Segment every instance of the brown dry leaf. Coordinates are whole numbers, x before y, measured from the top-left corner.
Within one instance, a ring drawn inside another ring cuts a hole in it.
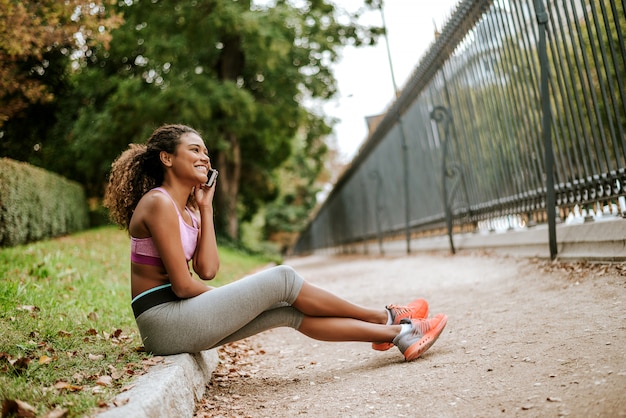
[[[61,381],[59,381],[55,383],[54,387],[57,389],[64,389],[68,388],[70,384],[67,382]]]
[[[86,331],[86,335],[94,336],[98,334],[97,330],[93,329],[95,328],[90,328],[90,329]]]
[[[122,370],[117,370],[114,366],[110,365],[109,368],[111,375],[111,376],[114,380],[118,380],[124,376],[125,372]]]
[[[36,418],[36,411],[34,407],[25,402],[18,400],[4,399],[2,407],[2,416],[7,417],[15,415],[15,416],[25,418]]]
[[[42,418],[63,418],[67,416],[68,412],[68,410],[64,408],[60,408],[58,407],[53,410],[47,413],[46,415],[42,416]]]
[[[72,392],[82,391],[84,387],[76,385],[73,385],[67,382],[61,381],[57,381],[59,382],[55,383],[54,388],[58,389],[59,390],[68,390]]]
[[[145,366],[152,366],[164,361],[164,357],[160,356],[155,356],[150,358],[142,360],[142,362],[144,365]]]
[[[114,400],[113,403],[116,407],[122,406],[128,403],[130,399],[131,398],[125,398],[127,399],[118,400]]]
[[[31,313],[38,312],[41,310],[37,307],[32,305],[21,305],[16,308],[17,310],[30,312]]]
[[[47,364],[53,361],[53,358],[50,357],[46,355],[41,355],[38,362],[40,364]]]
[[[104,355],[95,355],[90,353],[88,356],[89,360],[96,361],[102,360],[104,357]]]
[[[10,359],[9,358],[9,363],[13,366],[16,373],[21,373],[27,370],[31,359],[27,357],[21,357],[14,360]]]
[[[60,330],[57,334],[58,336],[63,337],[70,337],[72,335],[71,333],[64,330]]]
[[[37,348],[48,352],[54,353],[54,348],[45,341],[41,341],[37,344]]]
[[[88,319],[92,321],[97,321],[98,319],[98,314],[95,312],[90,312],[87,316]]]
[[[97,379],[96,384],[102,386],[107,386],[111,385],[112,381],[113,380],[111,376],[106,375],[102,375],[104,376],[101,376]]]

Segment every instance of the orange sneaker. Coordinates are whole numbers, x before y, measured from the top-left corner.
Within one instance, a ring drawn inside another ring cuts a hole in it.
[[[390,313],[391,318],[394,325],[400,324],[400,321],[405,318],[416,319],[426,318],[428,315],[428,304],[426,300],[422,299],[417,299],[405,306],[391,305],[386,306],[386,308]],[[393,347],[393,343],[385,342],[378,343],[372,343],[372,349],[379,351],[385,351]]]
[[[419,357],[433,345],[445,327],[447,322],[447,316],[443,314],[439,314],[429,319],[410,319],[406,318],[401,320],[401,324],[411,324],[411,329],[407,332],[399,334],[393,342],[400,350],[404,354],[406,361],[412,361]]]

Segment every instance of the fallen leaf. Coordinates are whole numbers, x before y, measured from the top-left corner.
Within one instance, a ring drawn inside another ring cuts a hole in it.
[[[70,386],[68,382],[60,381],[59,381],[55,383],[54,387],[57,389],[65,389]]]
[[[16,360],[9,359],[9,363],[13,366],[15,372],[19,374],[27,370],[31,359],[27,357],[22,357],[15,359]]]
[[[25,402],[18,400],[4,399],[2,407],[2,416],[6,417],[14,415],[24,418],[36,418],[36,411],[34,407]]]
[[[164,359],[164,357],[160,356],[154,356],[154,357],[142,360],[142,363],[147,366],[152,366],[157,364],[163,361]]]
[[[135,387],[135,385],[133,384],[126,386],[121,389],[121,392],[125,392]]]
[[[130,399],[131,398],[124,398],[126,399],[118,400],[114,400],[113,403],[116,407],[122,406],[128,403]]]
[[[102,375],[104,376],[101,376],[97,379],[96,384],[102,386],[109,386],[112,382],[112,377],[107,375]]]
[[[111,373],[111,377],[115,380],[118,380],[123,377],[125,373],[123,370],[119,370],[119,371],[113,366],[112,365],[108,367]]]
[[[42,418],[62,418],[67,416],[68,412],[68,410],[64,408],[60,408],[58,407],[53,410],[47,413],[46,415],[42,416]]]
[[[57,334],[58,336],[63,337],[70,337],[72,334],[69,332],[62,330],[60,330]]]
[[[54,387],[59,390],[68,390],[72,392],[82,391],[83,387],[77,385],[73,385],[67,382],[61,381],[57,381],[59,382],[55,383]]]
[[[40,311],[41,310],[37,307],[32,305],[23,305],[19,306],[15,309],[22,311],[26,311],[32,313]]]
[[[54,360],[50,357],[46,355],[41,355],[39,359],[39,364],[47,364],[53,361]]]
[[[89,360],[96,361],[102,360],[104,357],[104,355],[98,355],[88,354],[88,356]]]

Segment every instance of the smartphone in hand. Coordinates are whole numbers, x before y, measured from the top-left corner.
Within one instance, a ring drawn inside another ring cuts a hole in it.
[[[205,182],[205,186],[210,187],[211,187],[214,185],[219,173],[218,172],[218,171],[214,169],[210,169],[208,175],[208,179],[206,183]]]

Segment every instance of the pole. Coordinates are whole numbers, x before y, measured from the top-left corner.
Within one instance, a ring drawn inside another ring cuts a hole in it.
[[[411,238],[410,233],[410,198],[409,175],[409,165],[408,146],[401,115],[398,106],[394,106],[396,113],[396,119],[400,130],[401,138],[403,169],[403,177],[405,196],[405,224],[406,246],[406,253],[410,254],[411,250],[410,243]],[[387,31],[386,23],[383,10],[383,0],[381,0],[378,4],[382,20],[383,29],[391,75],[394,92],[394,99],[397,99],[397,86],[394,73]]]
[[[551,136],[551,110],[549,92],[549,76],[546,37],[546,33],[548,20],[548,14],[542,0],[535,0],[536,10],[536,16],[539,27],[539,41],[538,46],[541,71],[541,92],[542,114],[542,128],[545,157],[546,185],[546,206],[548,221],[550,259],[555,260],[557,253],[556,224],[556,203],[554,179],[554,157]]]

